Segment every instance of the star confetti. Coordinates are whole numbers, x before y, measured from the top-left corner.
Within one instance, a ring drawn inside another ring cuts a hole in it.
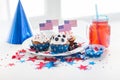
[[[41,62],[40,63],[36,65],[38,66],[37,69],[42,69],[45,65],[45,63]]]
[[[24,56],[26,55],[23,53],[16,52],[15,55],[12,56],[12,59],[17,59],[19,60]]]
[[[74,60],[79,61],[82,59],[80,58],[75,57]]]
[[[46,61],[50,61],[50,59],[46,57],[42,60]]]
[[[26,53],[26,50],[24,49],[18,51],[21,53]]]
[[[30,58],[26,61],[30,61],[35,62],[35,60],[38,60],[37,56],[33,56],[35,57],[28,57]]]
[[[72,65],[75,64],[73,60],[72,62],[68,62],[68,64]]]
[[[46,57],[42,60],[47,61],[53,61],[54,62],[58,60],[55,58],[48,58]]]
[[[73,60],[73,58],[66,58],[66,62],[72,62]]]
[[[77,67],[81,70],[87,70],[87,66],[81,65],[79,66],[81,67]]]
[[[62,62],[65,62],[66,61],[65,58],[60,58],[61,63]]]
[[[48,67],[49,70],[50,68],[54,67],[54,62],[48,62],[48,64],[47,62],[45,66]]]
[[[26,61],[24,60],[20,60],[21,63],[24,63]]]
[[[93,61],[88,63],[91,65],[94,65],[96,63]]]
[[[12,67],[12,66],[16,65],[13,63],[9,63],[8,66]]]

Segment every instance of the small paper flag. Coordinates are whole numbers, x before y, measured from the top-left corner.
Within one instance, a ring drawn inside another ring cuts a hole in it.
[[[52,20],[46,20],[46,23],[52,23],[53,26],[57,26],[59,23],[60,22],[56,19]]]
[[[45,23],[41,23],[39,24],[40,30],[52,30],[53,28],[53,27],[52,23],[47,23],[49,22]]]
[[[64,20],[64,24],[70,24],[72,28],[73,27],[76,27],[77,25],[77,20]]]
[[[71,29],[71,25],[69,24],[66,24],[58,26],[59,33],[60,32],[64,32],[72,30]]]

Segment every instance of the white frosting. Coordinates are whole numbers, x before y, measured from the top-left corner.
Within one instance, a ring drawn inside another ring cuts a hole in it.
[[[61,33],[60,33],[56,35],[54,35],[52,36],[51,41],[50,43],[53,44],[68,44],[68,38],[65,34]],[[65,37],[62,36],[65,35]],[[60,35],[59,37],[57,36]],[[56,39],[57,37],[57,41]]]
[[[36,35],[32,38],[33,41],[37,41],[41,43],[46,42],[49,40],[46,36],[45,34],[41,33],[40,33]]]

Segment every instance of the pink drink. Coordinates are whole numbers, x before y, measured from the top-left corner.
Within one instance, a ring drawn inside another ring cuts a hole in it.
[[[89,44],[99,44],[105,46],[106,48],[109,47],[110,39],[110,27],[108,23],[108,20],[106,19],[96,19],[98,20],[93,20],[92,24],[90,25],[89,32]]]

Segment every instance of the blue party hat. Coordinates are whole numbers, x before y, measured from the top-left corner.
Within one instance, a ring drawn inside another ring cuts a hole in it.
[[[8,39],[8,43],[15,44],[22,44],[23,42],[23,41],[32,36],[32,31],[31,33],[30,27],[27,20],[25,13],[20,0],[18,2],[18,4],[16,10],[15,16],[14,17],[12,26],[10,34]]]

